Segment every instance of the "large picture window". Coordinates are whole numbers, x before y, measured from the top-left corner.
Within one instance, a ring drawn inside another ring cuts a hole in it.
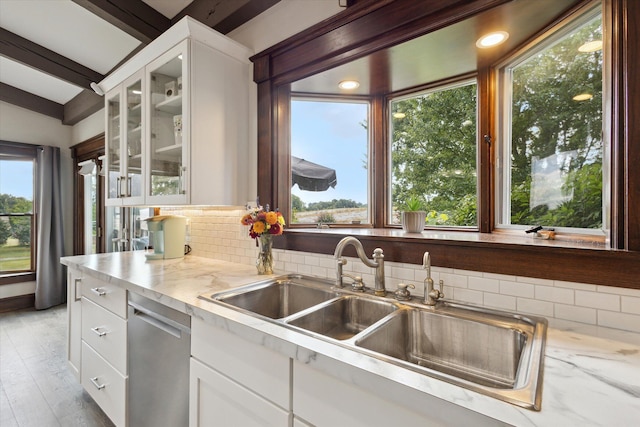
[[[35,271],[34,258],[35,223],[34,218],[34,159],[21,156],[10,156],[3,154],[0,157],[0,275]]]
[[[597,10],[566,26],[500,69],[502,88],[503,145],[501,153],[498,195],[498,227],[518,227],[539,225],[583,233],[601,233],[606,226],[603,190],[609,181],[603,173],[603,161],[606,157],[603,135],[603,47],[602,14]]]
[[[367,128],[369,109],[369,103],[355,100],[326,98],[295,98],[291,99],[291,224],[369,224],[369,133]]]
[[[400,224],[400,212],[412,202],[427,212],[426,226],[468,226],[477,227],[477,139],[476,135],[477,119],[477,85],[475,81],[467,81],[392,100],[390,104],[391,178],[391,224]]]

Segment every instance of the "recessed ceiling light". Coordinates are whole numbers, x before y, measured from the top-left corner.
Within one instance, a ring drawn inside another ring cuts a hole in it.
[[[338,86],[341,89],[348,90],[352,90],[358,88],[360,84],[357,81],[353,80],[344,80],[339,83]]]
[[[572,99],[575,101],[584,101],[589,100],[593,98],[593,95],[588,93],[584,93],[576,95]]]
[[[594,52],[602,49],[603,45],[603,44],[602,40],[596,40],[588,42],[587,42],[582,45],[578,48],[578,51],[586,53],[590,52]]]
[[[502,31],[496,31],[483,36],[476,42],[476,46],[480,48],[487,48],[495,46],[500,44],[507,40],[509,36],[508,32]]]
[[[406,114],[401,112],[395,112],[394,114],[393,112],[393,117],[397,119],[402,119],[406,117]]]

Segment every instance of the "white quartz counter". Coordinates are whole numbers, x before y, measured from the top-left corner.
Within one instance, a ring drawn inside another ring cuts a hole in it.
[[[174,260],[146,260],[143,252],[132,252],[66,257],[61,259],[61,263],[79,270],[84,274],[106,281],[222,327],[251,341],[281,352],[304,363],[313,364],[318,354],[359,368],[503,422],[518,426],[608,426],[623,427],[640,425],[640,334],[567,322],[554,322],[550,324],[547,337],[542,400],[542,410],[538,412],[518,407],[439,380],[398,367],[323,340],[317,339],[198,298],[202,294],[210,294],[266,279],[269,276],[257,276],[254,267],[192,256]]]

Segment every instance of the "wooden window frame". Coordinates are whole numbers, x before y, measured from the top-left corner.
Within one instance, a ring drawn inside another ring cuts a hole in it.
[[[611,195],[611,228],[610,249],[589,243],[579,244],[556,241],[537,241],[494,231],[494,146],[479,142],[479,232],[425,232],[417,237],[407,235],[396,229],[384,228],[386,197],[382,197],[387,182],[386,147],[386,104],[383,96],[372,98],[372,124],[374,181],[372,185],[374,194],[373,229],[344,228],[325,230],[291,229],[275,244],[278,248],[316,253],[332,254],[337,242],[346,235],[354,235],[361,240],[367,252],[382,246],[386,260],[419,264],[424,251],[431,251],[433,265],[457,269],[640,289],[640,168],[634,167],[640,157],[640,81],[635,71],[640,68],[640,34],[627,23],[640,21],[640,3],[632,0],[604,0],[604,19],[610,29],[609,49],[611,53],[610,83],[608,90],[612,107],[610,116],[604,118],[610,133],[612,156]],[[360,3],[254,56],[254,80],[258,86],[258,149],[260,153],[258,168],[258,194],[262,202],[281,207],[290,206],[287,185],[289,179],[288,140],[290,83],[300,79],[457,22],[507,2],[507,0],[477,0],[470,2],[451,0],[433,0],[428,10],[413,0],[390,0],[383,2],[367,1]],[[491,65],[483,65],[477,70],[478,90],[479,137],[495,135],[495,71]],[[566,12],[567,16],[587,4],[585,0]]]

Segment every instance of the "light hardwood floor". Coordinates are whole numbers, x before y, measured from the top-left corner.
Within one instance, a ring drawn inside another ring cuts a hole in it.
[[[84,391],[67,366],[66,357],[66,305],[61,305],[56,307],[40,311],[28,309],[5,313],[0,313],[0,427],[20,427],[79,426],[104,427],[113,425],[88,394]]]

